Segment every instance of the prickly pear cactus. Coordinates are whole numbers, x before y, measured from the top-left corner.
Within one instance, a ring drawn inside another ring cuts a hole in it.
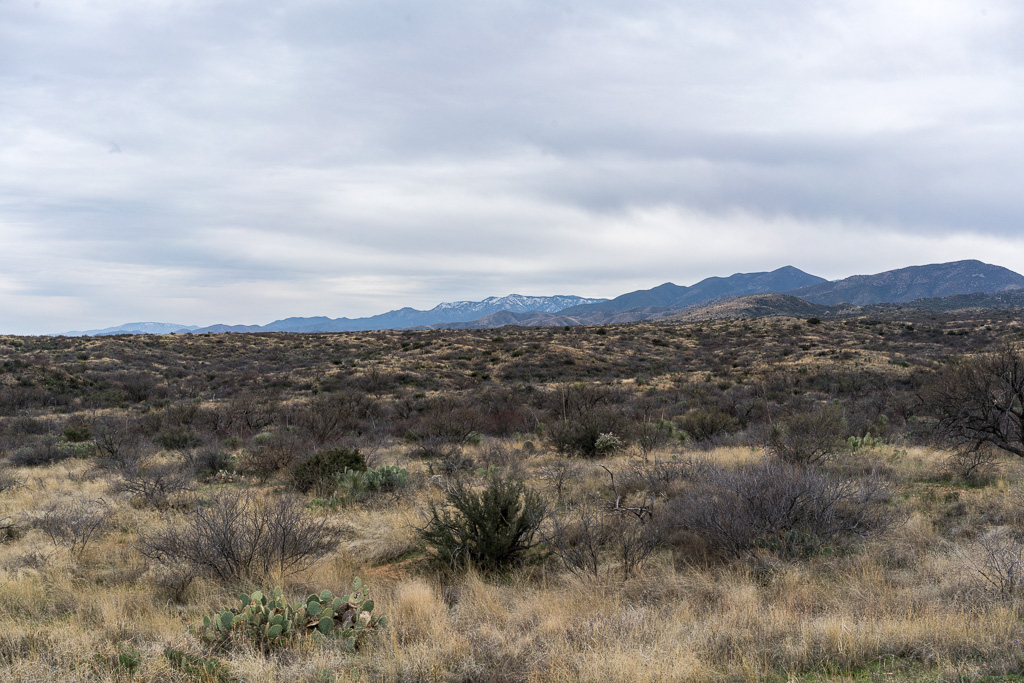
[[[315,636],[321,638],[336,638],[342,640],[348,649],[354,650],[367,632],[387,626],[386,617],[373,615],[374,604],[360,578],[355,578],[351,595],[336,596],[329,590],[309,595],[304,602],[288,605],[280,588],[275,588],[268,596],[259,590],[239,596],[240,607],[209,617],[204,617],[201,625],[191,624],[188,629],[205,641],[224,643],[232,639],[243,638],[259,644],[265,650],[295,636]]]

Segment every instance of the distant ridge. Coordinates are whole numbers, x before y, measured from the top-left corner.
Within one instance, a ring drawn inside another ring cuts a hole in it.
[[[457,324],[434,324],[431,328],[488,328],[511,324],[530,326],[594,325],[632,322],[656,319],[711,302],[752,294],[780,292],[802,286],[828,282],[823,278],[811,275],[790,265],[770,272],[739,273],[726,277],[709,277],[691,286],[682,286],[671,283],[665,283],[651,289],[634,291],[600,303],[579,305],[561,310],[555,315],[534,314],[527,317],[519,317],[517,322],[505,322],[508,318],[489,316]]]
[[[988,264],[975,260],[965,260],[955,262],[908,267],[871,275],[856,275],[841,280],[797,288],[786,292],[810,302],[829,305],[843,302],[859,305],[882,303],[900,303],[926,298],[935,298],[976,293],[993,293],[1024,289],[1024,276],[1002,267]]]
[[[568,295],[543,297],[513,294],[503,297],[489,297],[480,301],[445,302],[425,311],[406,307],[370,317],[359,318],[297,317],[278,320],[263,326],[235,326],[217,325],[194,329],[194,333],[215,332],[322,332],[367,331],[390,329],[402,329],[420,326],[465,322],[500,312],[523,313],[531,312],[556,313],[564,309],[584,304],[595,304],[605,300]]]
[[[190,332],[197,327],[171,323],[149,322],[136,322],[128,323],[118,326],[91,330],[66,332],[58,336],[108,336],[120,334],[166,334],[182,332]]]
[[[871,275],[857,275],[830,282],[789,265],[770,272],[739,273],[726,277],[709,277],[689,287],[666,283],[653,288],[626,293],[610,300],[570,296],[536,297],[519,295],[443,303],[427,311],[407,307],[364,318],[295,317],[278,320],[266,325],[214,325],[201,328],[164,323],[131,323],[115,327],[63,334],[84,335],[193,333],[318,332],[367,331],[390,329],[483,329],[507,326],[565,326],[606,324],[665,319],[684,320],[785,315],[799,317],[853,315],[863,307],[887,310],[894,306],[940,311],[973,308],[1024,308],[1024,275],[974,259],[947,263],[913,266]]]
[[[562,311],[563,315],[586,318],[595,312],[622,311],[645,307],[680,308],[724,298],[763,293],[783,292],[806,286],[828,282],[823,278],[812,275],[791,266],[785,266],[770,272],[739,273],[726,277],[709,277],[691,286],[682,286],[668,283],[646,290],[640,290],[624,294],[605,302],[574,307]]]

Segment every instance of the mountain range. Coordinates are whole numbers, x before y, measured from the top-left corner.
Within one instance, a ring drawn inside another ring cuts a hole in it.
[[[710,317],[754,317],[758,315],[825,315],[831,307],[853,308],[878,304],[901,304],[936,310],[976,307],[1024,307],[1024,275],[973,259],[948,263],[906,267],[872,275],[857,275],[831,282],[788,265],[770,272],[739,273],[726,277],[710,277],[688,287],[668,282],[650,289],[630,292],[609,300],[569,296],[536,297],[515,294],[476,301],[445,302],[426,311],[406,307],[364,318],[294,317],[262,325],[217,325],[201,327],[156,323],[136,323],[100,330],[65,333],[69,335],[85,335],[244,332],[331,332],[393,329],[492,328],[508,325],[539,326],[590,325],[664,319],[706,319]]]
[[[61,336],[105,336],[121,334],[158,334],[183,333],[195,330],[198,326],[190,326],[171,323],[149,322],[133,322],[114,327],[81,331],[72,331],[66,332]]]

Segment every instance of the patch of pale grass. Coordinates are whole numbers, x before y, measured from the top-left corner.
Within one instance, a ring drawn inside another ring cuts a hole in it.
[[[349,533],[349,538],[343,543],[342,552],[349,554],[359,564],[379,564],[399,559],[417,549],[418,541],[416,525],[422,523],[416,510],[408,504],[400,504],[389,508],[377,509],[354,507],[345,510],[342,515],[345,527]]]

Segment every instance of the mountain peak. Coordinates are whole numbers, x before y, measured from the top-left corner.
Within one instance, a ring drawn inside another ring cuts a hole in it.
[[[946,263],[912,266],[886,271],[872,275],[857,275],[836,281],[794,289],[788,293],[814,303],[829,305],[844,303],[863,305],[878,303],[903,303],[919,299],[978,293],[994,293],[1012,290],[1024,289],[1024,277],[1006,268],[971,259]]]

